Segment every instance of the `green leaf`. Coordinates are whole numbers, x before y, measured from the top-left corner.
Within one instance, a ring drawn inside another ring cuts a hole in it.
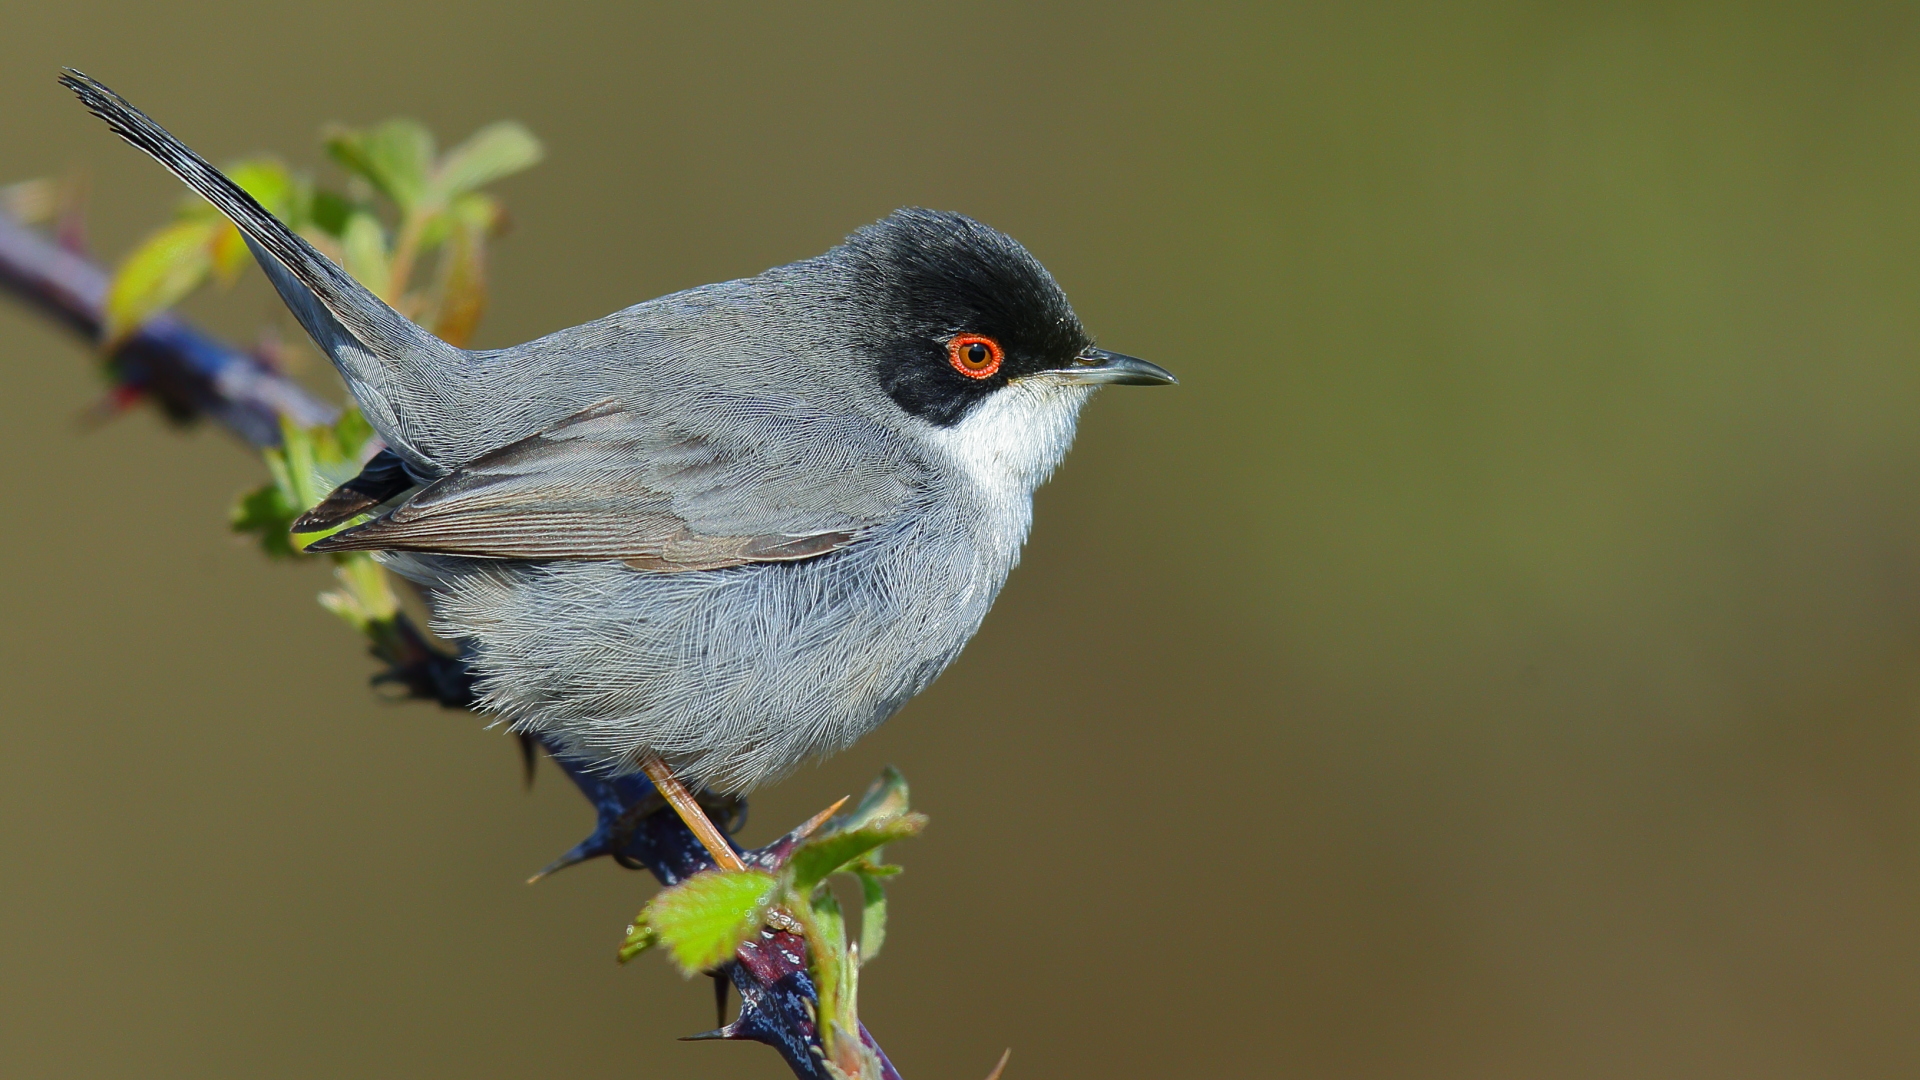
[[[374,436],[371,426],[357,407],[349,406],[343,410],[332,430],[341,452],[354,465],[353,472],[357,474],[363,449]]]
[[[445,205],[461,196],[537,164],[543,157],[543,146],[524,125],[514,121],[500,121],[481,129],[444,156],[431,182],[430,195],[434,204]]]
[[[818,1026],[825,1058],[822,1063],[828,1075],[844,1080],[880,1075],[880,1066],[858,1037],[859,1025],[857,1002],[859,967],[852,962],[846,942],[845,925],[838,900],[830,890],[821,890],[808,906],[805,922],[810,974],[815,984],[818,1000]]]
[[[397,117],[365,130],[334,128],[327,134],[326,145],[329,153],[344,169],[369,181],[405,214],[418,207],[426,196],[434,154],[434,141],[430,132],[416,121]]]
[[[453,219],[469,228],[482,233],[491,233],[499,227],[505,211],[497,199],[484,193],[468,193],[457,198],[450,204],[449,213]]]
[[[660,940],[658,934],[647,921],[647,912],[643,911],[628,929],[627,935],[617,953],[617,961],[623,964],[658,944]]]
[[[905,814],[909,808],[909,789],[904,775],[895,767],[887,766],[871,785],[854,808],[830,823],[829,830],[836,831],[857,828],[873,821]]]
[[[296,230],[306,222],[307,185],[274,158],[252,158],[229,165],[224,172],[268,211]],[[213,223],[217,225],[207,244],[212,275],[224,286],[231,285],[252,258],[240,232],[213,206],[197,196],[189,196],[176,215],[176,227],[192,223]]]
[[[494,226],[499,214],[498,204],[484,194],[470,193],[456,200],[448,212],[436,217],[448,223],[451,233],[438,267],[438,306],[431,321],[431,328],[437,337],[458,346],[467,344],[485,309],[488,299],[485,276],[486,235]]]
[[[109,285],[102,330],[103,347],[110,350],[150,318],[182,300],[204,281],[214,264],[213,247],[225,222],[216,219],[201,218],[177,221],[153,233],[118,266]]]
[[[808,949],[809,971],[814,978],[822,1019],[852,1016],[850,991],[858,972],[848,961],[845,921],[838,899],[831,889],[823,889],[809,901],[804,923]]]
[[[427,212],[421,217],[418,229],[418,252],[427,253],[464,231],[472,235],[485,236],[495,231],[505,216],[497,200],[483,193],[469,193],[456,199],[448,206]]]
[[[818,936],[818,941],[810,940],[809,946],[819,945],[814,951],[821,959],[844,958],[846,952],[844,916],[837,897],[832,890],[822,890],[809,901],[811,912],[810,927]]]
[[[773,901],[778,881],[772,874],[751,870],[734,872],[706,871],[658,894],[648,905],[644,916],[677,965],[688,975],[711,969],[726,961],[746,939],[759,930]]]
[[[264,157],[247,159],[229,166],[224,172],[269,212],[295,230],[305,224],[307,203],[310,197],[305,189],[305,184],[293,175],[282,162]]]
[[[792,887],[799,896],[808,896],[816,885],[833,873],[888,843],[916,835],[926,827],[927,817],[910,812],[868,822],[860,827],[825,834],[808,840],[795,849],[788,861],[787,868],[792,877]]]
[[[390,265],[384,228],[371,213],[357,211],[348,218],[342,237],[344,269],[370,291],[386,300],[390,281]]]
[[[210,244],[211,268],[214,276],[222,287],[231,286],[245,266],[251,261],[250,252],[241,233],[229,222],[225,222],[225,227],[219,230]]]
[[[315,430],[301,426],[283,417],[281,422],[282,438],[281,454],[285,463],[283,480],[278,477],[289,500],[301,512],[317,504],[326,493],[318,490],[319,483],[316,475]]]
[[[274,558],[299,554],[312,540],[350,526],[352,522],[296,540],[288,534],[293,519],[358,472],[366,445],[374,433],[358,409],[348,407],[334,424],[305,428],[282,420],[282,447],[262,451],[271,479],[267,485],[241,495],[229,511],[229,521],[234,532],[255,534],[264,551]],[[382,570],[368,558],[362,566],[359,556],[335,556],[347,591],[323,595],[321,602],[358,627],[393,614],[394,609]]]
[[[350,552],[331,556],[336,563],[335,576],[342,587],[322,594],[319,598],[321,604],[362,634],[374,634],[381,625],[390,626],[398,613],[398,601],[385,570],[366,552]]]
[[[860,942],[860,961],[863,966],[874,959],[880,952],[885,940],[887,913],[887,901],[882,876],[855,871],[861,883],[863,899]]]
[[[293,486],[289,476],[285,455],[279,448],[270,448],[262,451],[262,458],[267,467],[273,483],[287,501],[289,506],[294,506]],[[295,513],[299,512],[301,508],[296,507]]]
[[[230,526],[235,533],[254,533],[263,551],[272,558],[293,557],[296,553],[289,531],[292,522],[299,512],[276,483],[270,482],[259,488],[241,495],[230,509],[229,518]]]
[[[346,197],[336,192],[322,189],[313,193],[309,208],[309,219],[312,225],[323,233],[338,238],[343,236],[348,222],[356,210],[355,204]]]

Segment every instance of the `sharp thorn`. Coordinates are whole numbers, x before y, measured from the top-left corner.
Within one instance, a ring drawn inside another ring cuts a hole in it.
[[[793,838],[796,842],[805,840],[832,818],[849,800],[851,796],[843,796],[842,798],[804,823],[793,831]]]
[[[727,1025],[708,1031],[686,1036],[680,1037],[678,1041],[705,1041],[733,1039],[737,1037]]]
[[[531,885],[535,884],[557,872],[584,860],[563,857],[536,872],[526,880],[526,884]]]
[[[723,1028],[726,1026],[726,1009],[728,998],[728,991],[731,985],[730,977],[721,973],[709,973],[714,982],[716,1013],[716,1024]]]
[[[533,737],[525,733],[516,733],[522,755],[524,771],[524,784],[527,791],[532,789],[536,775],[537,755],[538,744]]]
[[[1010,1058],[1011,1049],[1009,1046],[1003,1053],[997,1064],[985,1080],[1000,1080],[1003,1072]]]
[[[557,872],[606,852],[599,850],[583,850],[587,846],[584,844],[569,851],[527,879],[527,884],[531,885]]]

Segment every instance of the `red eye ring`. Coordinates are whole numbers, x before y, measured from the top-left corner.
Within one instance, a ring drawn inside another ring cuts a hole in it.
[[[955,337],[948,342],[948,355],[951,366],[961,374],[973,379],[986,379],[998,372],[1004,361],[1004,351],[1000,344],[991,337],[974,334],[963,334]]]

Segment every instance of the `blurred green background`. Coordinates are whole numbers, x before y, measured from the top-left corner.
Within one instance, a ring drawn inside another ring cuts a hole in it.
[[[172,209],[179,186],[92,121],[52,79],[62,63],[99,75],[217,161],[268,148],[317,170],[319,126],[415,114],[450,141],[498,117],[525,120],[549,145],[548,162],[502,187],[517,227],[495,250],[496,303],[477,343],[508,345],[660,293],[808,256],[900,204],[960,209],[1016,234],[1055,272],[1103,343],[1175,369],[1180,389],[1101,395],[1063,472],[1041,495],[1029,555],[968,654],[935,687],[858,748],[757,795],[749,838],[761,841],[897,762],[935,826],[905,847],[888,952],[862,979],[862,1013],[909,1077],[980,1077],[1011,1044],[1010,1077],[1900,1077],[1920,1071],[1920,16],[1915,4],[661,6],[629,4],[14,4],[0,18],[0,181],[78,170],[90,179],[95,249],[115,257]],[[90,431],[74,419],[99,392],[86,350],[15,305],[0,302],[5,712],[0,774],[0,1072],[29,1077],[782,1076],[766,1049],[671,1041],[712,1024],[708,986],[611,956],[649,881],[603,862],[520,883],[589,828],[585,805],[551,768],[524,794],[512,742],[473,719],[377,701],[358,642],[312,601],[325,571],[269,564],[224,530],[225,506],[260,468],[218,432],[176,433],[145,413]],[[285,316],[258,277],[189,313],[238,341]]]

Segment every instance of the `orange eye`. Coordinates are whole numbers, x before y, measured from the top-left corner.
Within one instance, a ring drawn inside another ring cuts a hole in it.
[[[1004,360],[1004,352],[999,343],[992,338],[980,335],[962,334],[952,339],[948,345],[949,361],[953,368],[969,378],[984,379],[994,375],[1001,367]]]

